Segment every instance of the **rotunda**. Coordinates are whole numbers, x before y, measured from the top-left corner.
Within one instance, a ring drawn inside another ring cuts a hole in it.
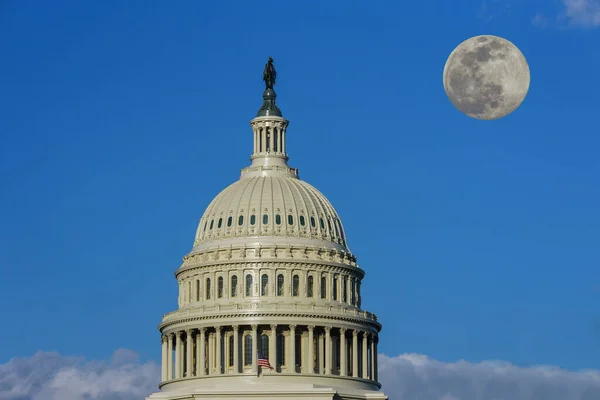
[[[146,399],[241,399],[258,398],[281,399],[388,399],[379,389],[377,363],[378,334],[382,327],[374,314],[361,309],[361,282],[365,275],[348,247],[340,217],[326,197],[314,187],[299,179],[298,170],[288,166],[286,139],[288,123],[277,106],[274,85],[276,76],[273,60],[269,59],[263,76],[266,84],[261,109],[250,123],[253,131],[253,150],[250,166],[242,169],[240,179],[226,188],[213,199],[200,219],[192,248],[175,274],[179,287],[178,309],[163,316],[161,325],[162,361],[160,390]]]

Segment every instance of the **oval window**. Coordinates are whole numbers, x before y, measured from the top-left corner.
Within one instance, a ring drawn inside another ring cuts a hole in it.
[[[230,227],[231,227],[232,223],[232,218],[233,217],[229,216],[227,222],[227,226]]]
[[[262,221],[264,225],[268,224],[268,216],[269,215],[265,214],[263,216],[263,221]]]
[[[301,226],[305,226],[305,218],[302,214],[299,218],[300,224]]]
[[[211,220],[210,225],[210,230],[212,230],[213,229],[214,221],[215,220]]]
[[[251,225],[255,225],[256,221],[256,217],[255,215],[251,215],[250,219],[250,223]]]
[[[293,217],[292,215],[288,215],[288,223],[289,225],[293,225],[294,219],[293,221]]]
[[[314,229],[316,226],[315,218],[311,216],[310,219],[311,225]]]
[[[276,224],[279,225],[281,224],[281,217],[278,213],[275,218]]]
[[[239,226],[243,225],[243,222],[244,218],[241,214],[238,219],[238,224]]]
[[[222,218],[219,218],[217,228],[221,228],[222,224]]]

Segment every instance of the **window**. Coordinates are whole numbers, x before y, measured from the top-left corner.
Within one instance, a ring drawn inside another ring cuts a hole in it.
[[[238,279],[236,275],[235,275],[231,277],[231,297],[236,297],[237,293],[237,287]]]
[[[196,301],[200,301],[200,279],[196,279]]]
[[[327,281],[325,276],[322,276],[321,279],[320,289],[321,293],[321,297],[322,299],[326,299],[327,297]]]
[[[232,216],[229,216],[227,222],[227,226],[230,227],[231,227],[232,223]]]
[[[347,281],[348,280],[344,279],[342,281],[342,298],[344,303],[347,303],[348,302],[347,289]]]
[[[206,278],[206,298],[208,301],[211,297],[211,282],[210,278]]]
[[[294,220],[292,215],[288,215],[288,223],[289,225],[293,225],[294,221]]]
[[[314,229],[316,226],[315,218],[312,215],[310,218],[311,225]]]
[[[305,218],[302,214],[299,218],[300,224],[301,226],[305,226]]]
[[[204,225],[203,231],[206,231],[207,226],[208,222],[207,220]]]
[[[277,296],[283,296],[283,292],[284,278],[283,274],[279,274],[277,278]]]
[[[244,218],[241,214],[238,219],[238,224],[239,226],[243,225]]]
[[[268,216],[269,215],[265,214],[263,216],[263,221],[262,221],[264,225],[267,225],[268,223]]]
[[[298,275],[294,275],[293,277],[292,290],[292,296],[296,297],[297,296],[299,295],[299,277]]]
[[[246,286],[245,290],[246,296],[252,296],[252,290],[253,278],[251,274],[247,274],[249,275],[246,275]]]
[[[250,219],[250,223],[251,225],[255,225],[256,221],[256,217],[255,215],[251,215]]]
[[[218,279],[218,298],[222,298],[223,296],[224,280],[222,276],[221,275]]]
[[[307,297],[313,298],[313,276],[309,276],[308,278],[307,285]]]
[[[302,343],[301,339],[301,335],[297,334],[296,336],[295,334],[295,365],[297,366],[301,366],[302,364],[302,356],[301,358],[302,352],[301,343]]]
[[[263,274],[261,278],[261,296],[267,296],[268,294],[268,276],[267,274]]]
[[[285,337],[281,334],[280,333],[277,337],[277,363],[280,367],[285,365]]]
[[[217,226],[217,228],[221,228],[222,224],[222,218],[219,218]]]
[[[275,128],[273,128],[273,135],[274,147],[273,151],[277,152],[278,150],[278,130]]]
[[[320,218],[320,225],[321,229],[325,229],[324,221],[323,218]]]
[[[269,338],[266,334],[262,334],[260,338],[260,352],[262,357],[268,359],[269,357]]]
[[[336,301],[337,301],[338,297],[338,277],[336,276],[334,276],[333,281],[333,289],[332,287],[333,295],[333,300]]]
[[[247,366],[251,366],[252,364],[252,357],[253,353],[252,346],[252,336],[248,333],[244,338],[244,365]]]
[[[275,218],[276,224],[279,225],[281,224],[281,217],[278,213]]]
[[[234,337],[232,334],[229,338],[229,360],[228,364],[229,366],[233,366],[234,364]]]
[[[356,283],[353,278],[350,282],[350,304],[355,305],[356,303]]]
[[[214,221],[215,220],[211,220],[210,225],[210,230],[212,230],[213,229]]]

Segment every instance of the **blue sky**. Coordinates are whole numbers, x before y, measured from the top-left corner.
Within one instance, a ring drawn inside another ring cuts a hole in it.
[[[597,123],[600,82],[600,2],[592,0],[577,2],[508,1],[396,2],[373,1],[283,2],[120,1],[86,2],[2,1],[0,7],[0,310],[4,323],[0,333],[0,364],[44,350],[94,360],[108,360],[116,349],[125,348],[139,354],[143,363],[157,361],[160,355],[158,324],[163,314],[176,308],[177,288],[173,273],[191,247],[197,222],[212,197],[239,177],[239,170],[248,164],[253,139],[249,125],[261,103],[261,71],[268,56],[273,56],[278,72],[278,104],[289,121],[288,144],[291,165],[300,169],[301,177],[326,194],[342,217],[350,246],[366,273],[363,307],[376,313],[383,324],[379,350],[391,357],[412,352],[443,362],[504,360],[520,367],[551,365],[571,370],[600,369],[600,283],[598,239],[600,235],[600,139]],[[448,54],[462,41],[478,34],[495,34],[514,42],[526,56],[531,70],[531,86],[526,100],[515,113],[498,121],[477,121],[460,114],[447,99],[442,86],[442,70]]]

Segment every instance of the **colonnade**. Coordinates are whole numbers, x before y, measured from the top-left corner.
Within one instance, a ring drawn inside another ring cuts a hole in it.
[[[259,373],[258,358],[259,354],[268,359],[274,371],[261,367],[261,373],[313,374],[346,376],[377,381],[378,374],[377,363],[377,333],[369,330],[348,329],[339,327],[303,325],[232,325],[190,329],[162,335],[162,382],[182,378],[229,374],[255,374]]]

